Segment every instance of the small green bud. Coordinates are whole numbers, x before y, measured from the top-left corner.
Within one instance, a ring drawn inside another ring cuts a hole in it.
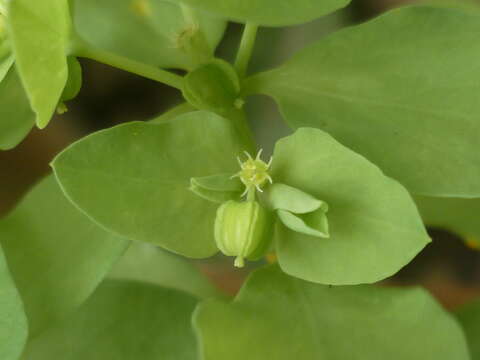
[[[228,63],[219,59],[213,59],[213,60],[196,68],[184,77],[184,82],[182,91],[185,98],[191,105],[198,109],[216,112],[221,114],[226,113],[239,106],[240,82],[236,73],[232,66]]]
[[[215,237],[216,243],[221,252],[228,256],[236,256],[234,264],[237,267],[244,267],[244,259],[255,260],[263,256],[268,249],[272,236],[272,217],[269,211],[264,208],[256,201],[251,201],[239,202],[231,200],[221,205],[218,209],[215,224]]]

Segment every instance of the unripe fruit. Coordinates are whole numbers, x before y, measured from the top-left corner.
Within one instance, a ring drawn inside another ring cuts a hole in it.
[[[273,220],[270,212],[264,208],[256,201],[251,201],[239,202],[231,200],[224,203],[218,208],[215,223],[215,237],[216,243],[221,252],[228,256],[236,256],[234,264],[237,267],[244,267],[244,259],[255,260],[263,256],[268,249],[272,236],[272,226]]]

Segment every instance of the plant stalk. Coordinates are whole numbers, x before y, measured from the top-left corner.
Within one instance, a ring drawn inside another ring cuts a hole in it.
[[[76,35],[73,40],[72,53],[73,55],[90,59],[106,64],[119,69],[124,70],[155,81],[160,82],[175,88],[181,90],[183,82],[183,77],[168,71],[149,65],[118,55],[97,48],[87,43]]]
[[[246,76],[248,68],[249,63],[252,55],[255,43],[257,31],[259,26],[248,22],[245,26],[244,30],[237,55],[235,63],[235,67],[240,78],[242,79]]]

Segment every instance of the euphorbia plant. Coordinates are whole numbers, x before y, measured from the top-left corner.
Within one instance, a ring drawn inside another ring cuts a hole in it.
[[[54,174],[41,181],[0,224],[2,253],[0,259],[0,359],[266,359],[467,359],[478,356],[478,328],[468,320],[480,312],[476,304],[459,314],[467,332],[423,290],[382,288],[371,284],[393,276],[430,242],[417,206],[427,222],[448,227],[475,240],[479,224],[458,214],[451,216],[442,204],[469,204],[458,208],[474,209],[480,196],[480,158],[476,152],[480,138],[479,68],[474,60],[480,58],[480,18],[477,8],[429,5],[398,8],[366,23],[339,31],[305,48],[279,68],[253,75],[247,71],[259,26],[285,26],[307,22],[348,5],[348,0],[309,1],[163,0],[44,0],[40,1],[12,0],[0,3],[0,148],[9,149],[18,144],[34,125],[45,128],[55,112],[63,114],[81,87],[82,71],[78,58],[89,58],[177,88],[186,102],[150,121],[130,122],[91,134],[65,148],[51,163]],[[271,159],[263,155],[246,120],[245,105],[253,93],[273,96],[292,132],[277,141]],[[207,259],[219,252],[236,258],[231,264],[243,268],[247,262],[269,258],[272,263],[253,272],[234,300],[220,293],[186,258]],[[246,24],[234,64],[214,56],[228,20]]]

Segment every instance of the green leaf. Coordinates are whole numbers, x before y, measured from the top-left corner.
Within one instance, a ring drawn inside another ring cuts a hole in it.
[[[14,279],[25,305],[25,309],[29,322],[30,336],[34,336],[68,314],[83,302],[91,293],[109,270],[111,266],[127,247],[128,242],[104,231],[90,221],[65,199],[53,177],[50,176],[37,185],[11,214],[0,222],[1,243]]]
[[[201,304],[194,313],[194,323],[201,346],[203,360],[227,359],[232,360],[258,360],[262,359],[289,360],[293,359],[310,360],[326,359],[331,360],[387,360],[469,360],[468,349],[461,329],[454,319],[440,307],[427,292],[418,288],[408,289],[379,288],[371,286],[353,286],[331,287],[310,283],[286,276],[275,266],[254,272],[233,302],[208,301]]]
[[[22,352],[24,346],[28,335],[28,326],[26,317],[24,313],[23,304],[12,279],[1,247],[0,248],[0,359],[5,360],[17,360]]]
[[[217,252],[213,236],[213,228],[216,206],[198,197],[189,190],[190,179],[237,170],[236,157],[243,149],[238,140],[231,121],[207,112],[192,112],[159,124],[135,122],[121,125],[89,136],[71,145],[54,160],[53,165],[57,177],[69,199],[90,217],[103,226],[130,239],[149,242],[186,256],[197,258],[208,257]]]
[[[480,249],[480,224],[479,220],[480,208],[480,199],[444,198],[440,198],[417,196],[415,200],[421,215],[427,225],[442,228],[451,231],[462,237],[468,244],[474,248]]]
[[[36,123],[39,128],[44,128],[49,122],[56,109],[68,78],[68,69],[66,57],[70,33],[70,22],[69,5],[67,0],[44,0],[40,1],[22,0],[14,0],[7,3],[9,34],[13,52],[15,56],[17,67],[31,105],[37,116]]]
[[[223,203],[229,200],[239,200],[243,191],[243,185],[239,179],[240,178],[232,178],[232,174],[219,174],[210,176],[198,178],[192,178],[190,181],[190,190],[196,194],[206,200],[217,203]]]
[[[295,2],[272,0],[182,0],[175,0],[175,2],[181,2],[196,8],[216,14],[235,21],[244,22],[250,22],[267,26],[281,26],[305,23],[327,14],[345,6],[351,1],[349,0],[295,0]]]
[[[155,0],[81,0],[76,1],[74,18],[76,27],[80,35],[86,40],[96,46],[147,64],[161,67],[190,69],[194,66],[193,60],[187,49],[182,48],[182,41],[194,40],[200,41],[199,36],[204,36],[211,50],[215,49],[222,37],[226,26],[226,22],[203,12],[195,14],[196,19],[191,19],[183,13],[180,6],[169,1]]]
[[[292,135],[278,141],[274,151],[271,174],[274,183],[283,183],[302,190],[318,199],[324,200],[329,205],[328,220],[331,236],[327,239],[317,239],[289,230],[282,226],[278,226],[276,246],[280,265],[284,271],[291,275],[307,280],[326,284],[343,285],[375,282],[392,275],[409,262],[430,241],[414,203],[405,189],[395,181],[383,175],[379,169],[364,158],[344,147],[323,131],[309,128],[301,128]]]
[[[468,344],[470,349],[471,360],[480,360],[480,301],[477,300],[463,307],[458,311],[457,310],[456,315],[461,324],[466,335]]]
[[[187,103],[183,103],[181,104],[173,107],[167,111],[162,114],[151,120],[150,119],[150,123],[160,123],[167,122],[181,115],[192,112],[196,111],[196,109],[189,104]]]
[[[181,292],[165,289],[152,285],[133,282],[105,281],[90,299],[70,318],[44,334],[30,343],[25,354],[28,360],[49,360],[53,359],[72,360],[104,360],[108,359],[123,360],[144,360],[157,359],[196,360],[196,342],[190,323],[191,314],[196,304],[195,299]]]
[[[329,229],[328,220],[326,215],[324,211],[320,210],[315,211],[311,213],[302,215],[295,215],[288,211],[282,210],[277,210],[277,214],[280,220],[287,228],[291,230],[305,235],[323,238],[329,238]]]
[[[265,191],[265,199],[272,210],[284,210],[292,212],[296,214],[303,214],[312,212],[322,207],[326,212],[328,209],[328,205],[324,202],[300,190],[284,184],[276,183],[267,187]]]
[[[16,70],[13,65],[1,83],[0,84],[0,150],[8,150],[13,148],[21,142],[31,130],[35,123],[35,115],[31,109],[30,105]]]
[[[280,68],[254,77],[247,86],[250,92],[258,92],[273,96],[277,101],[286,120],[294,128],[308,126],[320,128],[328,132],[345,145],[365,156],[383,169],[387,175],[398,180],[414,193],[425,195],[471,197],[480,196],[480,158],[477,147],[480,142],[479,102],[480,84],[480,68],[473,59],[480,58],[480,44],[477,40],[480,29],[480,20],[472,13],[448,8],[415,6],[394,10],[367,23],[340,31],[303,50]]]
[[[110,278],[126,280],[134,280],[153,284],[184,291],[199,298],[206,298],[223,296],[207,278],[201,274],[199,270],[192,262],[154,246],[146,243],[135,242],[130,245],[128,250],[116,264],[109,275]]]

